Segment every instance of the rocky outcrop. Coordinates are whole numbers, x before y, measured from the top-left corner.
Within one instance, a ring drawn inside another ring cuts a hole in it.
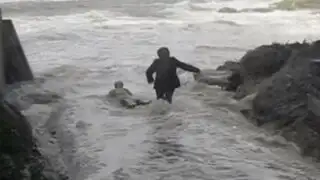
[[[33,137],[32,130],[26,118],[15,107],[11,105],[6,101],[2,100],[0,104],[0,149],[0,180],[21,180],[25,179],[40,180],[54,180],[67,179],[61,176],[58,172],[55,172],[48,162],[41,154],[38,149],[35,139]]]
[[[302,154],[320,158],[320,122],[319,118],[320,104],[318,99],[320,98],[320,60],[320,40],[312,43],[302,43],[280,44],[276,43],[269,45],[260,46],[255,49],[249,51],[238,61],[239,65],[238,69],[232,69],[232,74],[228,77],[230,90],[235,92],[234,98],[238,99],[242,99],[249,96],[252,103],[247,109],[243,111],[247,117],[254,121],[259,126],[272,123],[277,131],[287,139],[296,143],[300,148]],[[228,69],[225,63],[225,69]]]

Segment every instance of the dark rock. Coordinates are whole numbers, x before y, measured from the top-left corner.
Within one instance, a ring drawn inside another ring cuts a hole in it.
[[[240,69],[233,72],[229,79],[229,84],[235,85],[230,89],[235,91],[235,98],[241,99],[255,92],[256,94],[252,101],[252,109],[245,109],[241,111],[246,117],[254,120],[258,126],[262,126],[266,124],[273,124],[273,129],[280,133],[283,137],[297,144],[302,154],[314,157],[320,160],[320,63],[320,41],[316,41],[312,43],[302,43],[280,44],[264,45],[248,52],[239,60]]]
[[[226,61],[224,64],[217,67],[216,70],[221,71],[235,71],[240,69],[240,63],[235,61]]]
[[[241,69],[241,65],[239,62],[233,61],[227,61],[222,65],[219,66],[215,69],[218,71],[230,71],[231,73],[227,78],[228,82],[226,86],[225,85],[225,90],[228,91],[236,91],[239,86],[243,83],[243,79],[240,73]]]
[[[274,73],[278,71],[285,63],[291,54],[291,49],[284,45],[278,44],[273,44],[271,45],[263,45],[253,50],[246,53],[240,60],[241,67],[244,69],[245,75],[255,79],[261,78],[265,78],[270,76]]]
[[[282,44],[274,43],[270,45],[263,45],[249,51],[241,58],[239,62],[238,69],[234,67],[233,72],[229,78],[229,86],[228,90],[236,92],[235,98],[240,99],[253,92],[256,91],[256,86],[262,83],[266,79],[270,77],[275,73],[279,71],[286,63],[286,62],[293,53],[298,51],[309,46],[309,44],[305,43]]]
[[[49,180],[53,179],[57,180],[63,178],[52,170],[50,176],[55,178],[50,178],[46,176],[50,171],[50,167],[46,166],[46,162],[45,158],[41,155],[37,148],[36,143],[32,135],[32,131],[30,125],[26,119],[16,108],[5,101],[2,100],[0,104],[0,170],[0,180],[20,180],[26,178],[34,180]]]
[[[320,78],[317,74],[319,73],[317,67],[311,65],[311,61],[320,57],[319,50],[313,46],[294,54],[290,59],[289,59],[285,67],[264,82],[263,86],[258,88],[258,94],[254,101],[254,112],[260,117],[262,122],[268,122],[279,119],[289,119],[293,120],[300,118],[307,117],[308,113],[308,98],[307,94],[313,95],[316,97],[320,97]]]
[[[236,9],[228,7],[225,7],[220,9],[219,8],[218,12],[223,13],[236,13],[239,11]]]
[[[308,109],[312,115],[313,114],[316,117],[320,117],[320,110],[319,112],[320,106],[320,100],[314,96],[313,96],[309,94],[307,94],[308,98]]]
[[[242,76],[241,75],[240,71],[233,71],[231,75],[227,78],[229,83],[228,84],[226,87],[226,90],[229,91],[236,91],[238,87],[242,84],[243,84],[244,81]]]

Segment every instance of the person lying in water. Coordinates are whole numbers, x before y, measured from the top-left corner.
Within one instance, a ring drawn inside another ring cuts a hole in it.
[[[139,105],[146,105],[151,103],[150,99],[149,101],[147,101],[141,100],[137,98],[135,98],[131,92],[126,88],[124,88],[124,83],[121,81],[116,81],[114,84],[114,89],[111,90],[108,94],[109,97],[119,100],[120,104],[128,108],[133,108]]]
[[[157,50],[157,52],[158,58],[154,60],[152,64],[147,68],[146,73],[146,77],[149,84],[153,83],[154,82],[154,88],[156,93],[157,99],[162,99],[166,101],[170,104],[172,103],[172,97],[174,93],[175,89],[180,87],[180,81],[176,72],[177,68],[180,68],[186,71],[197,73],[200,73],[200,69],[191,65],[188,64],[180,61],[174,57],[170,56],[170,52],[168,48],[166,47],[162,47]],[[155,81],[152,74],[156,73],[156,76]]]

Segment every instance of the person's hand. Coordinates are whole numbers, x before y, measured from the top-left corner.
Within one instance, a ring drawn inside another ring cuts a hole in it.
[[[193,76],[195,80],[198,80],[200,78],[201,72],[201,71],[197,73],[193,73]]]

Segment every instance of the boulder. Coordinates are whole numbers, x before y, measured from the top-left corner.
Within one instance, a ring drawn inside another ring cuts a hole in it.
[[[232,71],[239,70],[240,68],[240,63],[235,61],[226,61],[225,63],[221,65],[216,68],[217,71]]]
[[[281,69],[286,63],[293,53],[309,46],[309,44],[305,43],[300,43],[284,44],[274,43],[270,45],[263,45],[256,48],[247,52],[239,61],[238,68],[233,68],[232,73],[228,79],[229,81],[229,87],[227,90],[236,92],[235,97],[236,99],[240,99],[244,97],[248,94],[255,93],[257,85],[261,84],[265,80],[270,77]]]
[[[248,118],[255,121],[258,126],[263,126],[266,124],[273,124],[273,129],[288,140],[294,142],[299,147],[302,154],[314,157],[320,159],[320,90],[320,41],[316,41],[311,43],[276,44],[259,46],[259,47],[246,53],[239,61],[240,69],[233,72],[229,78],[229,84],[239,84],[235,89],[235,97],[245,102],[249,101],[252,102],[251,106],[246,106],[241,112]],[[231,81],[235,76],[240,76],[241,81]]]
[[[26,118],[13,106],[6,101],[2,100],[0,104],[0,163],[0,180],[19,180],[23,179],[42,180],[57,180],[64,179],[57,173],[49,167],[47,161],[41,154],[38,149],[35,139],[33,138],[32,131],[31,127]]]

